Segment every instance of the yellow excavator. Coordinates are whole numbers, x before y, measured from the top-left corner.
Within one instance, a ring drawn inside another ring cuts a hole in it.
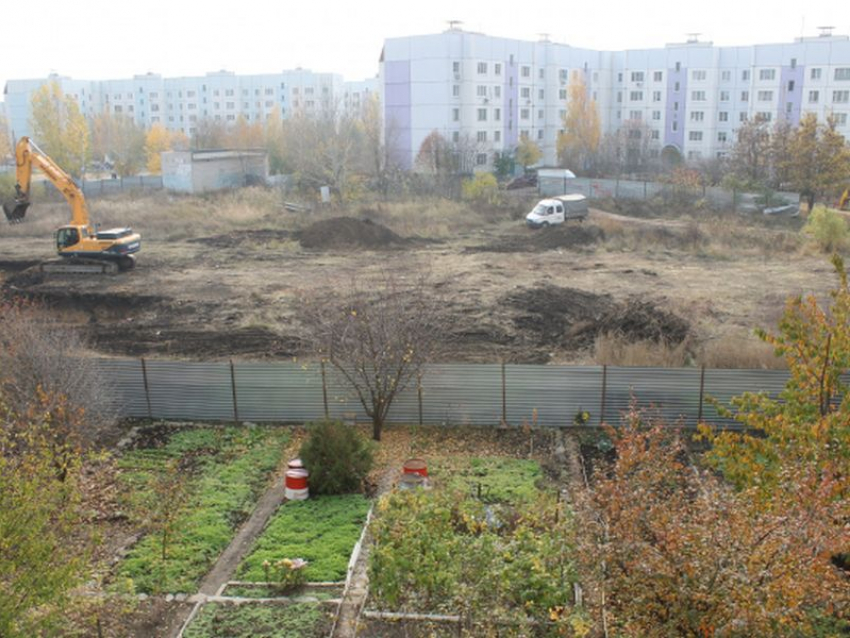
[[[28,137],[22,137],[16,145],[16,195],[13,203],[3,203],[3,209],[9,223],[21,223],[30,204],[30,192],[33,167],[38,167],[63,195],[71,208],[72,216],[70,224],[58,228],[55,234],[57,251],[63,259],[61,264],[45,264],[41,269],[50,272],[68,272],[77,273],[100,272],[114,272],[133,269],[135,262],[134,254],[141,249],[141,236],[129,228],[115,228],[98,232],[92,227],[83,193],[70,177]]]
[[[850,210],[850,188],[846,188],[843,193],[839,200],[837,208],[842,211],[846,211]]]

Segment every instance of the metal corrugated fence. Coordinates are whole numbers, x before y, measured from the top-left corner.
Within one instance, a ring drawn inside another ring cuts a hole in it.
[[[588,425],[598,426],[602,420],[616,424],[633,401],[661,415],[667,423],[693,427],[701,420],[728,426],[733,424],[719,419],[710,397],[727,406],[731,398],[745,392],[764,392],[777,397],[789,377],[786,371],[601,367],[481,364],[427,365],[421,378],[398,396],[389,414],[389,422],[438,425],[520,425],[563,426],[573,424],[576,413],[586,411],[591,415]],[[188,420],[304,422],[325,417],[364,421],[368,420],[355,394],[329,366],[283,362],[219,362],[209,363],[132,359],[98,359],[97,364],[113,385],[116,407],[122,416]]]

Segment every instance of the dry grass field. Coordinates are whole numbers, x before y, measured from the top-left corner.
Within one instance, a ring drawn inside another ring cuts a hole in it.
[[[509,203],[495,209],[476,209],[462,203],[435,199],[381,202],[302,213],[287,212],[280,191],[253,188],[205,197],[170,196],[164,193],[89,200],[92,217],[103,228],[130,224],[144,236],[136,270],[118,275],[43,275],[30,269],[39,261],[54,259],[52,230],[68,221],[65,203],[32,196],[34,201],[23,224],[2,227],[0,271],[7,293],[41,298],[63,322],[80,326],[94,351],[107,355],[166,356],[202,359],[303,357],[302,330],[295,315],[299,299],[387,271],[404,275],[428,271],[451,315],[454,349],[445,358],[455,361],[593,363],[629,365],[709,365],[721,367],[761,367],[777,365],[770,351],[751,334],[755,327],[774,327],[788,296],[812,292],[823,297],[834,283],[827,257],[809,246],[800,235],[801,220],[693,211],[687,213],[648,203],[599,202],[586,223],[535,231],[525,228],[521,214],[537,200],[535,192],[513,194]]]

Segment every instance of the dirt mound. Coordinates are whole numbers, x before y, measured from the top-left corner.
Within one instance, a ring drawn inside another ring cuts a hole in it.
[[[191,238],[186,241],[189,243],[197,243],[206,245],[217,248],[236,248],[241,247],[245,244],[265,244],[276,241],[280,241],[288,239],[292,236],[291,232],[285,230],[265,229],[259,229],[257,230],[234,231],[225,234],[206,237]]]
[[[659,308],[651,302],[640,300],[617,302],[609,296],[571,288],[558,287],[546,284],[507,295],[502,301],[520,312],[514,318],[514,325],[531,338],[531,346],[545,348],[559,347],[569,350],[580,350],[591,346],[598,335],[608,333],[618,334],[632,341],[647,340],[677,344],[685,340],[690,328],[687,321],[674,314]]]
[[[468,247],[465,252],[537,252],[549,250],[580,248],[604,241],[605,234],[602,228],[589,224],[563,224],[556,226],[542,229],[535,231],[523,229],[518,231],[513,236],[502,238],[488,245]]]
[[[296,233],[302,247],[312,249],[386,249],[397,248],[406,243],[406,240],[384,226],[367,219],[360,219],[349,217],[337,217],[320,221],[313,224],[306,229]]]

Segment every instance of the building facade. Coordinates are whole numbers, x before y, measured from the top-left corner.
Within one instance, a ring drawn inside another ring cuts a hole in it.
[[[130,79],[94,81],[84,81],[56,75],[40,79],[7,81],[4,92],[6,117],[14,137],[30,135],[31,101],[33,94],[45,83],[57,81],[64,94],[74,97],[85,116],[91,118],[103,112],[128,116],[145,129],[159,123],[170,130],[181,131],[191,138],[199,122],[204,119],[232,124],[241,117],[250,123],[264,121],[276,113],[285,119],[295,112],[315,113],[331,108],[356,110],[378,91],[378,79],[346,83],[340,75],[297,69],[276,74],[242,75],[221,71],[196,77],[164,78],[156,74],[137,75]]]
[[[827,33],[786,44],[721,47],[695,40],[654,49],[613,52],[581,49],[548,41],[532,42],[495,37],[453,29],[440,34],[386,39],[380,65],[385,127],[403,166],[412,168],[423,140],[435,130],[452,143],[474,145],[477,166],[490,167],[495,153],[514,150],[522,137],[529,137],[540,145],[545,166],[557,164],[557,137],[564,127],[570,84],[580,78],[598,108],[602,133],[612,133],[628,126],[640,135],[647,135],[650,153],[658,155],[667,147],[692,160],[722,157],[729,152],[740,124],[757,116],[771,123],[783,118],[796,125],[804,113],[815,113],[820,120],[834,114],[840,132],[850,139],[850,38]]]

